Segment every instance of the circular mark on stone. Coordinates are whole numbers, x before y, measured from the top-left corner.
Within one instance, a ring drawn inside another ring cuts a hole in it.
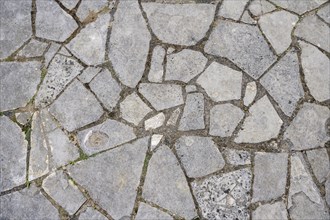
[[[102,147],[108,142],[109,138],[109,137],[106,133],[99,131],[90,131],[86,136],[85,142],[85,146],[89,148],[98,148]]]

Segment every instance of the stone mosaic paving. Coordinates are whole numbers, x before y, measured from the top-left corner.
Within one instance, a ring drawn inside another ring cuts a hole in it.
[[[330,191],[329,155],[330,151],[330,29],[330,4],[325,0],[190,0],[1,0],[0,76],[1,170],[0,219],[85,219],[89,220],[98,219],[227,219],[238,220],[309,219],[329,219]]]

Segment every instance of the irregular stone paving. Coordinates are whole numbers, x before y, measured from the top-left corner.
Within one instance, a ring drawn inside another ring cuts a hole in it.
[[[322,220],[330,219],[330,54],[329,1],[322,0],[127,0],[1,0],[0,8],[0,219],[49,220],[63,219],[92,220],[98,219],[145,220],[181,219],[258,220],[291,219]]]

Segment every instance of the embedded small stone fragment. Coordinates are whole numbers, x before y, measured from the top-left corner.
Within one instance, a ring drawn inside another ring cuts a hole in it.
[[[330,177],[328,177],[327,181],[325,183],[325,196],[327,204],[330,205]]]
[[[26,179],[26,168],[27,146],[27,142],[19,126],[13,122],[6,116],[0,116],[0,125],[1,129],[0,136],[0,146],[1,152],[0,156],[1,166],[1,177],[0,192],[8,190],[14,187],[25,183]],[[4,211],[2,207],[2,211]]]
[[[117,7],[112,27],[109,45],[109,57],[114,69],[117,74],[120,81],[125,85],[129,87],[134,88],[140,80],[144,71],[148,53],[151,36],[147,28],[146,22],[143,17],[137,1],[120,1]]]
[[[163,84],[145,83],[141,83],[138,88],[138,90],[150,103],[154,108],[158,111],[174,107],[180,105],[184,104],[182,92],[182,88],[180,85],[170,84]]]
[[[153,50],[152,56],[151,65],[148,76],[148,80],[151,82],[162,82],[162,80],[164,72],[163,64],[165,56],[165,50],[164,48],[160,46],[156,46]]]
[[[330,177],[330,166],[329,157],[326,149],[325,148],[321,148],[312,150],[306,152],[308,160],[317,179],[320,183],[321,183],[325,182],[328,177]]]
[[[252,24],[256,24],[257,22],[258,21],[254,20],[248,12],[247,9],[243,14],[240,20],[245,23]]]
[[[60,1],[67,9],[71,10],[75,7],[79,0],[60,0]]]
[[[197,87],[194,85],[187,85],[185,88],[186,93],[196,92],[197,91]]]
[[[133,209],[139,184],[146,153],[148,148],[149,137],[145,137],[137,140],[130,144],[126,144],[120,147],[79,162],[72,166],[68,167],[69,175],[79,184],[87,190],[92,198],[106,211],[115,219],[119,219],[124,216],[130,215]]]
[[[260,205],[256,210],[252,212],[252,219],[256,219],[256,220],[260,219],[265,220],[275,220],[273,219],[287,220],[288,218],[287,212],[285,204],[281,201],[271,204],[268,204]]]
[[[93,79],[89,84],[90,88],[95,94],[97,98],[101,101],[105,108],[106,108],[110,111],[112,111],[115,106],[116,106],[118,101],[119,101],[120,97],[121,88],[117,81],[112,77],[110,72],[106,69],[102,71],[95,77]]]
[[[203,129],[205,128],[204,117],[204,97],[202,93],[191,93],[193,94],[188,94],[186,98],[186,103],[184,107],[180,122],[179,123],[179,130],[183,131],[196,130]]]
[[[276,9],[276,7],[267,1],[265,0],[253,0],[249,5],[248,10],[255,16],[260,16],[264,14],[272,11]]]
[[[29,57],[37,57],[42,56],[46,49],[48,45],[49,44],[40,41],[34,40],[36,39],[31,39],[31,40],[18,54],[18,56]]]
[[[121,117],[127,121],[133,123],[134,125],[138,125],[143,118],[149,113],[153,110],[144,103],[142,99],[134,92],[126,97],[120,104],[120,107]]]
[[[91,207],[87,207],[87,209],[79,215],[79,220],[106,220],[109,218],[107,218],[98,211],[95,209]]]
[[[207,219],[221,219],[228,220],[235,219],[246,220],[250,219],[250,215],[248,209],[251,192],[251,183],[252,175],[250,169],[241,169],[235,171],[224,174],[216,175],[207,178],[203,180],[195,180],[192,184],[192,189],[198,204],[201,210],[203,217]]]
[[[71,215],[73,215],[80,207],[86,200],[86,199],[83,195],[79,190],[77,186],[70,180],[68,178],[63,172],[64,171],[55,171],[45,178],[43,182],[42,187],[48,195],[52,198]]]
[[[166,43],[188,46],[196,44],[200,40],[204,37],[210,26],[213,20],[216,7],[216,4],[171,4],[149,3],[142,3],[143,10],[145,11],[151,28],[157,37],[162,41]]]
[[[36,10],[37,10],[35,23],[36,29],[36,36],[42,38],[51,40],[61,42],[65,41],[78,27],[76,22],[71,15],[67,13],[61,8],[57,2],[53,1],[36,0]]]
[[[149,220],[154,219],[169,220],[173,220],[173,218],[168,214],[164,212],[160,211],[160,210],[141,202],[139,206],[139,208],[137,214],[135,218],[137,220]]]
[[[266,95],[260,99],[251,106],[249,110],[249,114],[244,121],[242,127],[234,141],[237,143],[257,143],[266,141],[277,137],[278,134],[283,123],[281,119],[272,105]]]
[[[290,13],[283,10],[284,11],[278,11],[268,14],[264,15],[260,17],[259,22],[261,29],[275,50],[277,54],[281,54],[282,53],[290,46],[291,42],[291,33],[294,27],[298,20],[298,16],[295,15]]]
[[[295,12],[300,15],[308,11],[312,10],[316,8],[327,1],[328,0],[315,0],[301,1],[283,0],[271,0],[271,2],[272,2],[278,6],[294,12]]]
[[[195,207],[192,196],[185,177],[176,158],[170,149],[166,146],[161,146],[153,155],[150,160],[148,168],[142,193],[142,197],[146,200],[154,203],[170,211],[175,214],[187,219],[191,219],[195,217],[196,213]]]
[[[320,146],[324,146],[326,142],[330,140],[328,133],[327,135],[326,125],[327,121],[330,116],[330,111],[327,107],[309,103],[304,103],[303,107],[300,110],[287,129],[284,135],[284,139],[288,139],[292,143],[291,150],[301,150],[312,149]]]
[[[1,112],[18,108],[26,106],[35,94],[37,90],[37,87],[40,81],[41,72],[40,68],[42,63],[35,61],[28,62],[0,62],[0,92],[1,96],[0,109]]]
[[[168,120],[166,125],[169,126],[175,126],[175,124],[176,124],[181,113],[181,107],[180,109],[179,107],[175,109],[172,113],[169,119]]]
[[[25,125],[31,120],[32,116],[32,112],[28,111],[26,112],[20,112],[15,114],[16,121],[20,124],[23,125]]]
[[[223,153],[224,153],[226,160],[228,163],[235,166],[240,165],[247,165],[251,164],[251,157],[249,152],[241,150],[237,150],[226,148]]]
[[[246,24],[237,23],[225,20],[220,22],[213,30],[204,48],[205,52],[216,56],[225,57],[237,65],[255,79],[259,78],[269,67],[273,63],[276,61],[276,56],[272,52],[262,34],[257,27]]]
[[[203,87],[208,95],[213,101],[217,102],[221,101],[236,100],[241,98],[242,72],[234,70],[228,67],[218,63],[214,62],[197,78],[197,83]]]
[[[78,80],[74,80],[50,107],[49,110],[52,115],[61,123],[64,128],[70,132],[78,128],[82,127],[95,121],[99,119],[103,113],[103,109],[102,108],[93,94],[86,89]]]
[[[207,58],[203,56],[204,55],[200,52],[197,51],[186,49],[183,50],[177,53],[171,54],[167,56],[166,71],[165,80],[174,80],[181,81],[186,83],[203,71],[205,66],[207,62]]]
[[[236,1],[228,0],[224,0],[221,4],[221,6],[219,10],[218,15],[226,18],[230,18],[234,20],[239,20],[245,8],[245,7],[249,0],[234,0]]]
[[[99,0],[95,1],[87,0],[82,0],[76,13],[76,14],[79,18],[81,22],[83,22],[87,21],[97,13],[103,10],[108,7],[109,3],[108,0]]]
[[[101,70],[101,68],[97,67],[87,67],[77,78],[83,83],[90,83],[90,82]]]
[[[161,112],[145,121],[144,126],[145,124],[145,130],[150,130],[155,129],[160,127],[164,124],[165,120],[165,116],[164,113]]]
[[[212,139],[208,137],[192,136],[183,136],[176,141],[175,146],[178,156],[185,170],[186,170],[187,176],[192,178],[201,177],[220,170],[225,166],[225,162],[216,144],[212,140]]]
[[[221,104],[213,106],[210,111],[210,132],[209,130],[210,135],[223,137],[227,137],[231,136],[237,126],[244,116],[244,112],[238,107],[237,107],[232,104],[229,103],[225,104]]]
[[[48,67],[51,61],[54,57],[57,52],[58,52],[61,47],[61,45],[53,42],[50,45],[50,46],[44,56],[45,58],[45,66]]]
[[[329,24],[330,24],[330,4],[327,4],[327,5],[318,10],[317,15],[323,19],[323,20]]]
[[[109,119],[102,123],[98,125],[78,132],[78,140],[82,148],[86,154],[90,155],[94,153],[114,147],[135,139],[136,137],[134,133],[133,128],[120,122],[110,119]]]
[[[255,158],[254,172],[253,195],[252,202],[269,201],[273,199],[276,199],[282,196],[285,192],[286,181],[287,177],[288,155],[287,153],[267,153],[259,152],[261,153],[256,153]]]
[[[153,136],[152,134],[151,140],[150,149],[153,150],[158,146],[161,141],[163,137],[163,135],[159,134],[154,134]]]
[[[317,100],[321,102],[325,101],[330,99],[330,73],[329,75],[330,65],[329,58],[318,49],[312,45],[300,41],[299,43],[302,50],[301,61],[304,73],[306,83],[309,89],[312,96]]]
[[[247,83],[245,93],[245,97],[244,95],[243,101],[245,106],[249,106],[254,100],[257,93],[257,86],[255,81],[254,81]]]
[[[291,116],[296,107],[297,103],[304,95],[304,91],[301,82],[299,70],[299,63],[298,58],[296,53],[291,50],[283,57],[279,60],[277,64],[272,67],[260,80],[260,82],[274,99],[282,110],[287,116]]]

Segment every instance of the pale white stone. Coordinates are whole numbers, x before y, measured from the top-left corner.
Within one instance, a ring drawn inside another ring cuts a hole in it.
[[[175,126],[176,123],[181,113],[181,108],[176,108],[172,113],[169,119],[168,120],[166,125],[168,126],[172,125],[170,126]]]
[[[163,135],[159,134],[155,134],[151,136],[151,150],[154,150],[158,145],[161,141],[163,137]]]
[[[150,130],[158,128],[163,125],[165,120],[165,116],[164,113],[161,112],[154,116],[146,120],[144,124],[145,124],[145,128],[146,130]]]
[[[247,83],[245,93],[245,97],[244,95],[243,101],[245,106],[249,106],[254,100],[257,93],[257,86],[255,81],[254,81]]]

